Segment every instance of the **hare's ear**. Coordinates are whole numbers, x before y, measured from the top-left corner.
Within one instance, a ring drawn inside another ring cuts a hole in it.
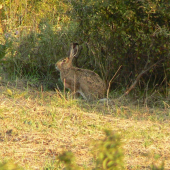
[[[79,48],[78,43],[72,43],[71,45],[70,54],[69,58],[73,59],[78,53],[78,46]]]

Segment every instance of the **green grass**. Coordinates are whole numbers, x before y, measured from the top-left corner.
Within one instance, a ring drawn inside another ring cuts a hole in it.
[[[170,108],[167,102],[164,108],[151,108],[133,104],[126,98],[121,101],[114,99],[107,107],[107,104],[97,102],[89,103],[82,100],[64,99],[56,92],[48,91],[38,91],[33,88],[29,88],[23,85],[22,81],[18,81],[17,84],[9,82],[4,83],[0,82],[0,149],[0,161],[11,159],[13,160],[25,169],[56,169],[56,157],[64,151],[71,151],[75,155],[77,164],[83,169],[91,169],[95,165],[92,154],[92,151],[95,146],[95,144],[98,140],[105,139],[104,130],[109,129],[119,134],[123,143],[125,167],[127,169],[148,169],[152,164],[161,165],[162,161],[165,161],[165,169],[170,169],[170,130],[169,126],[170,122]]]

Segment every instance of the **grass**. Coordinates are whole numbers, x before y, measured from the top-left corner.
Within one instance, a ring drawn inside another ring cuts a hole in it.
[[[104,138],[104,129],[108,129],[112,130],[120,135],[122,140],[125,157],[125,169],[130,169],[134,170],[139,169],[151,169],[151,164],[160,165],[164,161],[165,165],[165,169],[170,169],[170,107],[167,101],[164,108],[150,108],[132,104],[127,98],[120,102],[116,99],[110,103],[109,108],[106,104],[97,102],[91,103],[87,103],[82,100],[64,99],[56,92],[39,91],[33,88],[26,87],[21,80],[16,83],[8,82],[2,82],[2,79],[0,82],[0,155],[0,161],[11,159],[13,160],[25,169],[39,170],[44,169],[56,169],[56,157],[64,151],[69,151],[73,152],[76,158],[76,162],[84,169],[90,169],[95,166],[92,154],[92,150],[95,146],[95,142]]]

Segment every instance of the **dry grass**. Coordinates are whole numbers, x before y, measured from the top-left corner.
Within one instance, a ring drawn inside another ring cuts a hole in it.
[[[153,163],[160,165],[163,160],[165,161],[165,169],[170,169],[170,113],[170,107],[166,103],[166,107],[161,109],[156,108],[154,109],[144,108],[137,106],[129,105],[123,106],[115,101],[109,108],[105,105],[100,103],[91,104],[80,101],[71,100],[67,101],[62,99],[54,92],[40,92],[35,90],[20,88],[15,88],[8,84],[1,83],[0,86],[0,155],[0,161],[8,159],[13,159],[20,165],[27,169],[41,170],[42,169],[53,167],[57,156],[64,151],[71,151],[75,154],[77,162],[83,169],[90,169],[94,164],[91,151],[94,146],[94,141],[97,140],[103,139],[104,136],[103,129],[111,129],[121,135],[124,147],[126,169],[150,169],[150,165]]]

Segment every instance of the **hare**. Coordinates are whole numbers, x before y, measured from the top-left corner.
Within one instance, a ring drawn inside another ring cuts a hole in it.
[[[60,77],[63,83],[66,88],[70,89],[73,94],[78,93],[80,93],[85,100],[91,100],[103,98],[105,94],[106,90],[106,86],[105,82],[101,79],[99,75],[92,71],[91,70],[78,68],[73,66],[72,63],[73,58],[75,57],[78,51],[78,44],[76,43],[72,43],[71,46],[70,52],[70,56],[60,60],[56,63],[56,69],[60,71]]]

